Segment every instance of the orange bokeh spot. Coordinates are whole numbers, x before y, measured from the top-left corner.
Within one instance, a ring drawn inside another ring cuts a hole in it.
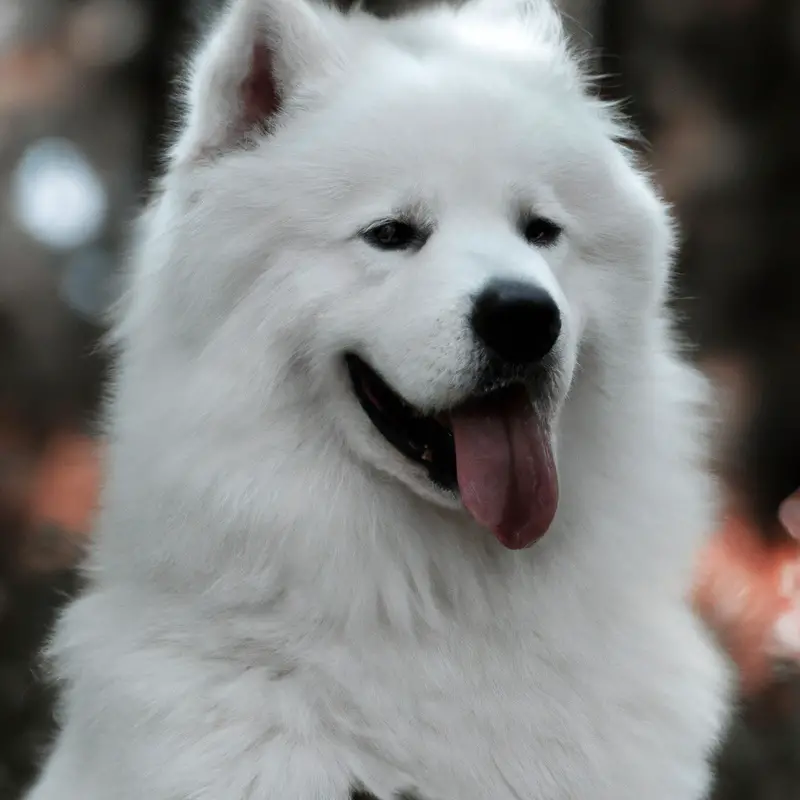
[[[776,660],[800,660],[800,544],[788,537],[778,544],[766,542],[756,526],[743,515],[731,513],[701,555],[693,597],[695,607],[739,668],[743,692],[748,693],[756,692],[771,681]]]

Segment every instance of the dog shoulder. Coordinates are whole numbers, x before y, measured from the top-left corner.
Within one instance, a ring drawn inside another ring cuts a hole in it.
[[[175,623],[167,637],[158,616],[175,619],[174,608],[158,608],[145,598],[114,598],[90,593],[67,610],[58,627],[51,650],[62,684],[65,727],[29,800],[123,800],[192,798],[214,800],[224,797],[348,800],[358,787],[342,757],[326,737],[302,723],[312,715],[290,672],[258,661],[255,652],[213,655],[215,639],[221,646],[225,637],[220,628],[231,621],[208,620],[208,650],[200,647],[196,637],[182,637]]]

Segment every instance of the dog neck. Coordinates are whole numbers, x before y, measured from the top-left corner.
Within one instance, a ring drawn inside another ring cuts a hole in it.
[[[695,469],[692,459],[701,451],[696,415],[685,408],[689,398],[676,397],[671,371],[685,369],[664,355],[660,381],[636,380],[634,359],[620,360],[626,375],[596,371],[588,358],[560,418],[557,454],[563,498],[551,530],[534,548],[516,554],[504,549],[463,511],[440,508],[356,460],[323,424],[308,436],[309,419],[286,413],[294,401],[285,394],[271,398],[283,424],[266,429],[254,418],[250,441],[228,440],[225,428],[183,425],[179,402],[143,435],[145,408],[165,409],[164,400],[134,393],[135,371],[124,380],[114,413],[117,421],[95,562],[100,576],[109,576],[114,585],[147,585],[155,595],[185,596],[202,615],[238,608],[242,619],[280,614],[296,631],[330,628],[397,630],[412,635],[457,623],[489,627],[502,615],[534,610],[539,595],[552,590],[552,574],[573,576],[572,580],[660,582],[681,593],[694,547],[705,531],[697,529],[698,520],[710,519],[709,486],[698,470],[698,480],[671,487],[660,484],[660,467],[664,459],[684,459],[686,469]],[[616,509],[599,520],[589,498],[604,494],[616,499]],[[618,496],[617,486],[638,486],[637,493]],[[622,406],[649,411],[625,415]],[[124,425],[135,407],[136,426]],[[610,560],[610,551],[626,556]]]

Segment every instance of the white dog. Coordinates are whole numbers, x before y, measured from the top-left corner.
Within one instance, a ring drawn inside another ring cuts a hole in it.
[[[563,39],[557,15],[543,0],[511,5],[485,0],[384,21],[289,0],[235,0],[202,50],[189,79],[187,123],[171,154],[161,193],[143,220],[131,284],[116,332],[121,353],[111,417],[108,477],[86,593],[62,618],[52,647],[64,693],[63,727],[32,800],[343,800],[360,794],[442,800],[700,800],[709,782],[706,759],[726,714],[724,671],[684,603],[693,552],[713,519],[713,491],[703,469],[702,381],[676,358],[664,310],[673,235],[666,209],[618,141],[625,132],[609,110],[591,97]]]

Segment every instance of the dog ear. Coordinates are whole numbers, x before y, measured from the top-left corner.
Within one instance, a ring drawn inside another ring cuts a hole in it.
[[[341,59],[322,17],[323,12],[331,17],[335,13],[325,7],[315,11],[305,0],[233,0],[208,40],[200,50],[189,71],[186,94],[187,114],[184,129],[172,153],[174,163],[181,164],[210,159],[237,146],[254,131],[268,129],[273,118],[280,113],[286,101],[305,79],[318,76],[334,68]]]

